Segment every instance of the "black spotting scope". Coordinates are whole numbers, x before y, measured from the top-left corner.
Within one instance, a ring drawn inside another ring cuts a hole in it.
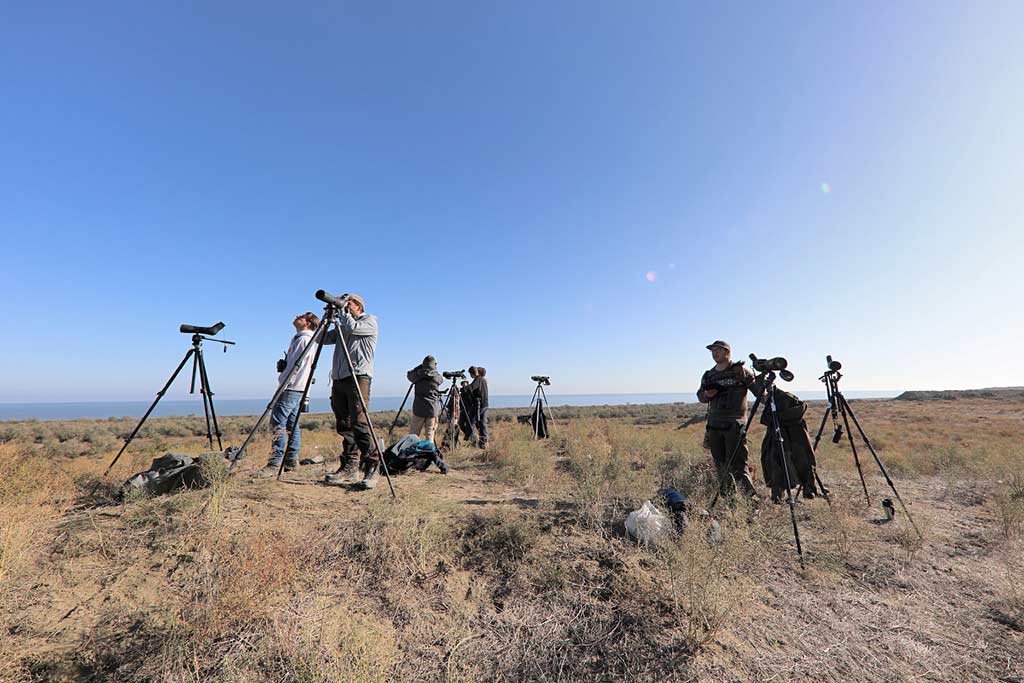
[[[181,324],[179,329],[181,333],[207,335],[213,336],[217,334],[225,327],[225,323],[219,322],[212,326],[206,327],[185,324]]]
[[[346,293],[339,296],[334,296],[322,289],[319,289],[315,294],[315,298],[323,302],[339,308],[343,308],[345,304],[349,299],[350,295]]]
[[[842,364],[838,361],[834,361],[831,355],[826,356],[827,365],[830,371],[837,371],[842,368]]]

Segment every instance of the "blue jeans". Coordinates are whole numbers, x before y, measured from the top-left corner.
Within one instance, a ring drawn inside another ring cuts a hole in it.
[[[303,392],[295,390],[284,390],[274,406],[271,413],[270,423],[273,442],[272,453],[268,462],[268,466],[280,466],[283,454],[286,466],[296,467],[301,443],[301,434],[298,422],[300,411],[300,403]]]

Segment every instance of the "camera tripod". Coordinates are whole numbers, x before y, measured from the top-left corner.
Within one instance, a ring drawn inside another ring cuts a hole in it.
[[[126,439],[124,444],[101,476],[106,476],[129,446],[159,402],[173,383],[190,358],[192,359],[191,383],[189,393],[194,394],[196,390],[197,376],[200,383],[200,392],[202,396],[208,441],[211,451],[213,447],[213,437],[216,436],[218,449],[222,449],[221,436],[213,401],[214,393],[210,386],[202,348],[202,341],[216,342],[222,344],[225,352],[228,345],[235,345],[234,341],[216,339],[209,335],[217,335],[225,326],[223,322],[209,327],[201,327],[184,324],[179,326],[180,333],[192,333],[192,346],[187,352],[146,412]]]
[[[233,457],[228,473],[233,471],[237,461],[244,456],[246,448],[283,393],[290,380],[310,351],[315,347],[314,355],[300,404],[306,401],[323,347],[326,335],[332,324],[336,326],[338,338],[336,343],[342,348],[350,376],[355,382],[355,374],[352,359],[342,331],[336,319],[337,312],[343,308],[349,299],[348,295],[335,297],[322,290],[318,290],[315,294],[316,298],[325,303],[324,314],[310,341],[303,350],[286,377],[281,382],[266,408]],[[365,397],[356,382],[356,391],[362,411],[366,417],[374,448],[376,448],[392,497],[397,497],[383,454],[383,450],[370,417]],[[284,467],[283,457],[276,476],[279,480]],[[301,417],[301,410],[296,423]]]
[[[461,430],[460,420],[465,419],[472,429],[472,419],[462,399],[462,395],[457,383],[461,376],[452,376],[450,385],[447,390],[441,392],[441,415],[447,414],[449,419],[448,430],[443,441],[448,442],[449,450],[454,451],[458,444]]]
[[[549,438],[550,433],[548,418],[554,419],[554,415],[551,412],[550,405],[544,389],[545,385],[550,386],[549,377],[535,376],[532,379],[537,383],[529,406],[534,409],[531,416],[533,428],[534,439]]]
[[[777,456],[781,462],[785,482],[787,501],[789,507],[796,548],[801,568],[805,568],[800,536],[795,511],[796,502],[788,462],[785,451],[782,430],[776,413],[775,390],[776,374],[774,370],[764,373],[762,390],[758,395],[740,432],[737,443],[725,464],[724,468],[719,470],[719,486],[708,506],[709,511],[713,509],[721,493],[721,481],[724,476],[731,476],[731,467],[736,455],[743,446],[750,426],[761,404],[764,403],[771,416],[771,424],[769,428],[777,448]]]
[[[813,443],[815,450],[824,431],[826,423],[831,415],[834,429],[832,442],[837,445],[842,439],[845,424],[845,429],[856,467],[868,506],[871,502],[856,446],[850,426],[851,418],[861,438],[873,457],[882,475],[920,538],[924,538],[921,533],[889,474],[847,400],[839,388],[841,363],[834,361],[829,354],[826,358],[828,370],[818,379],[825,384],[828,404]],[[842,424],[838,421],[841,416]]]

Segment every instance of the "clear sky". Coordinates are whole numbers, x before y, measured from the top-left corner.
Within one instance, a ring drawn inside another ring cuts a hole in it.
[[[740,354],[786,355],[798,377],[791,387],[817,390],[826,352],[845,362],[848,389],[958,388],[1021,384],[1024,145],[1024,2],[731,3],[657,2],[7,3],[0,26],[0,229],[3,235],[0,401],[149,399],[189,346],[178,324],[227,322],[224,335],[239,344],[225,355],[208,346],[211,380],[222,399],[269,396],[295,313],[319,309],[313,291],[359,292],[381,325],[374,394],[402,394],[405,371],[431,352],[445,368],[485,365],[495,393],[529,393],[531,373],[551,374],[554,393],[693,391],[710,360],[704,345],[722,337]],[[316,394],[327,395],[323,364]]]

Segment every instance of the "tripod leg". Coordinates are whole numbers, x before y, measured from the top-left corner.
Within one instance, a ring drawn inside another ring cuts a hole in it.
[[[549,419],[549,423],[551,419],[552,420],[556,419],[552,412],[550,408],[550,402],[546,395],[546,391],[541,386],[541,395],[545,404],[547,408],[547,416]],[[548,428],[549,435],[550,433],[550,425]]]
[[[412,391],[414,385],[411,382],[409,387],[400,407],[397,412],[395,418],[390,427],[388,433],[388,439],[390,442],[393,438],[393,433],[406,403]]]
[[[871,503],[862,468],[854,439],[849,426],[848,411],[848,406],[841,394],[837,394],[836,399],[839,403],[839,409],[844,421],[849,442],[855,463],[857,469],[868,506],[870,507]]]
[[[300,401],[294,429],[298,431],[302,413],[301,408],[308,396],[323,347],[322,343],[317,343],[317,330],[311,338],[294,364],[288,375],[280,384],[278,398],[273,400],[272,405],[276,403],[283,391],[282,387],[287,386],[293,375],[301,365],[309,349],[314,345],[316,346],[308,377]],[[276,477],[279,481],[285,465],[285,454],[282,455]],[[288,446],[286,442],[286,452]]]
[[[397,498],[385,459],[376,435],[376,431],[369,413],[367,403],[358,382],[349,350],[347,345],[347,341],[338,323],[338,338],[337,343],[341,346],[351,378],[354,383],[361,408],[366,418],[372,441],[372,447],[377,449],[380,465],[384,472],[392,497]]]
[[[778,450],[778,456],[781,462],[785,480],[788,502],[798,558],[802,569],[805,567],[795,510],[795,498],[792,489],[787,456],[785,450],[784,441],[775,410],[774,396],[771,396],[771,404],[773,429]],[[768,391],[775,391],[773,387]]]
[[[823,416],[818,430],[815,437],[813,444],[813,449],[816,451],[818,445],[828,418],[831,411],[831,405],[825,412]]]
[[[202,366],[202,349],[198,349],[193,359],[193,378],[197,373],[197,367],[200,383],[200,391],[203,405],[206,424],[209,447],[212,451],[213,445],[213,434],[210,416],[209,398],[208,398]]]
[[[130,434],[126,439],[124,444],[111,462],[107,467],[102,476],[105,477],[116,463],[135,437],[160,400],[165,394],[189,359],[195,352],[194,348],[188,350],[184,357],[161,390],[157,394],[156,398]]]
[[[327,318],[325,313],[325,318],[320,325],[296,362],[288,376],[279,385],[267,406],[235,454],[229,467],[229,473],[233,472],[237,462],[245,455],[245,450],[283,392],[296,368],[300,366],[304,358],[315,344],[317,348],[315,359],[318,358],[323,344],[323,339],[326,329]],[[311,372],[311,379],[315,368],[315,360]],[[307,382],[307,392],[309,385]]]
[[[219,428],[213,400],[214,393],[211,388],[205,363],[205,357],[200,349],[198,353],[200,368],[200,378],[204,389],[209,401],[209,409],[213,427],[213,433],[217,438],[218,450],[223,450],[221,438],[222,434]],[[211,440],[211,449],[212,447],[212,438]]]
[[[848,413],[857,428],[860,435],[873,457],[888,485],[893,492],[919,537],[923,540],[923,536],[907,507],[895,486],[887,471],[870,441],[845,398],[840,394],[839,399],[844,410],[844,415]],[[852,433],[850,437],[851,445],[853,441]]]

